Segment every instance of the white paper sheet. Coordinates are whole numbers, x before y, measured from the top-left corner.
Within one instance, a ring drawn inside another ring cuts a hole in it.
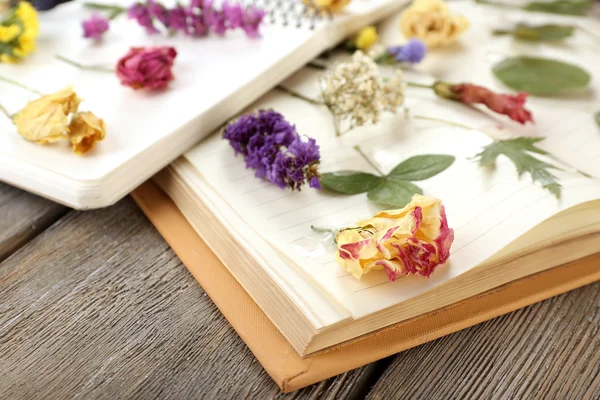
[[[316,138],[321,147],[322,172],[347,169],[375,172],[352,148],[358,143],[382,172],[388,172],[401,161],[418,154],[452,154],[457,161],[446,171],[419,184],[426,194],[441,198],[445,204],[449,223],[456,233],[449,263],[435,272],[430,278],[406,277],[390,283],[384,273],[372,272],[358,282],[334,262],[335,247],[324,242],[310,229],[311,225],[340,228],[367,217],[384,208],[366,199],[366,194],[347,196],[305,188],[300,194],[282,190],[253,177],[253,171],[245,169],[243,159],[235,157],[227,142],[216,134],[188,153],[186,157],[223,199],[223,207],[231,207],[262,237],[318,283],[357,318],[412,298],[470,270],[537,225],[559,212],[575,205],[600,198],[600,180],[587,178],[567,165],[555,172],[564,188],[561,201],[532,181],[528,175],[518,179],[514,165],[502,156],[498,158],[497,168],[492,171],[480,168],[472,158],[495,137],[526,135],[548,137],[540,145],[578,169],[600,178],[600,132],[593,120],[591,110],[599,105],[597,94],[598,83],[595,79],[589,93],[564,100],[531,98],[527,106],[534,112],[536,124],[522,127],[504,117],[438,98],[426,90],[407,88],[407,105],[411,115],[424,115],[462,123],[480,130],[466,130],[435,122],[407,119],[402,115],[388,115],[380,124],[356,129],[340,138],[334,137],[333,122],[327,110],[274,91],[253,105],[253,109],[273,108],[295,123],[299,133]],[[464,40],[483,44],[469,47],[478,49],[442,53],[445,60],[438,59],[434,67],[426,62],[421,70],[449,68],[442,77],[469,81],[508,92],[491,74],[486,54],[515,54],[514,44],[502,38],[498,41],[484,37],[490,26],[477,20],[477,27]],[[584,50],[532,48],[550,56],[558,54],[582,65],[598,65],[600,57],[585,44]],[[284,84],[310,96],[318,97],[317,71],[305,70]],[[487,16],[479,6],[460,2],[460,8],[473,20]],[[409,72],[406,79],[426,81],[432,79],[421,73]],[[479,43],[474,35],[483,35]]]

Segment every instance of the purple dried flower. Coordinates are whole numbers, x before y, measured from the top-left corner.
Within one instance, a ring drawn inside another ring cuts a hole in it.
[[[154,26],[152,16],[149,9],[148,4],[136,3],[128,8],[127,12],[128,18],[137,20],[138,24],[145,28],[145,29],[148,34],[154,34],[160,31]]]
[[[187,10],[181,6],[177,6],[168,10],[168,15],[167,22],[166,26],[174,32],[181,31],[188,34],[189,30],[188,31]]]
[[[188,29],[188,33],[190,36],[197,37],[203,36],[207,34],[209,30],[209,26],[206,21],[205,14],[195,14],[192,9],[188,9],[187,11],[189,23]]]
[[[100,39],[103,33],[109,29],[109,21],[107,18],[103,17],[97,13],[93,13],[90,18],[82,22],[82,25],[84,33],[84,37],[87,38]]]
[[[237,4],[231,5],[226,1],[223,5],[223,14],[228,23],[228,27],[233,29],[234,28],[239,28],[243,26],[245,17],[245,11],[241,5]]]
[[[196,37],[203,36],[211,30],[217,34],[222,35],[231,29],[242,29],[248,37],[259,37],[259,27],[266,13],[262,10],[254,7],[246,9],[240,4],[231,4],[225,0],[220,10],[213,8],[213,0],[190,0],[189,5],[185,6],[178,5],[169,9],[156,0],[145,0],[145,2],[139,2],[131,6],[128,10],[128,17],[135,20],[150,33],[159,33],[153,22],[158,19],[168,30],[175,32],[181,31],[188,35]]]
[[[219,11],[212,10],[207,13],[207,21],[209,25],[216,34],[221,35],[225,34],[228,28],[227,25],[227,21],[224,13]]]
[[[418,39],[410,39],[407,43],[401,46],[395,46],[387,48],[387,52],[395,58],[396,62],[419,63],[426,56],[427,48],[424,42]]]
[[[190,8],[193,9],[198,9],[202,10],[207,9],[211,9],[212,7],[213,0],[191,0],[190,3]]]
[[[255,38],[260,37],[259,27],[262,22],[264,18],[265,14],[264,10],[252,7],[248,9],[247,8],[244,18],[243,22],[241,26],[244,31],[248,37]]]
[[[163,25],[168,26],[168,21],[169,13],[166,7],[162,4],[158,3],[154,0],[148,0],[147,4],[147,8],[150,15],[160,21]]]
[[[320,158],[319,147],[314,139],[310,138],[305,142],[298,134],[294,125],[290,124],[281,114],[271,110],[259,110],[257,114],[250,114],[244,115],[228,125],[224,132],[224,138],[228,140],[236,154],[243,154],[247,168],[255,169],[255,177],[267,179],[281,188],[289,187],[293,190],[299,190],[307,181],[310,187],[320,189],[318,167]]]

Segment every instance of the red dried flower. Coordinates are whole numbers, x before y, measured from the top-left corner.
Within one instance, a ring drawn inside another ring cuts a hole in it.
[[[534,122],[532,113],[524,107],[528,94],[520,91],[517,95],[501,94],[495,93],[486,88],[467,83],[453,85],[445,82],[436,82],[434,85],[435,92],[438,96],[455,100],[468,104],[482,104],[494,112],[501,114],[506,115],[513,120],[522,124],[529,122]]]
[[[151,48],[131,48],[129,52],[119,60],[116,69],[116,74],[122,85],[129,86],[136,90],[145,88],[153,90],[162,89],[168,86],[168,83],[174,79],[171,69],[177,54],[176,50],[172,47],[153,47]]]

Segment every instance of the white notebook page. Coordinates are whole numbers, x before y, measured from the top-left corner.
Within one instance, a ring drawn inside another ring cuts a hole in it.
[[[316,138],[321,147],[322,172],[347,169],[375,172],[352,148],[357,143],[385,173],[412,155],[431,153],[456,155],[457,160],[448,170],[426,181],[418,182],[426,194],[441,198],[445,204],[450,226],[456,231],[450,262],[428,278],[406,277],[392,283],[383,272],[372,272],[358,282],[334,262],[334,247],[323,242],[310,230],[310,225],[341,228],[385,208],[367,200],[366,195],[346,196],[306,189],[299,193],[282,190],[253,177],[253,171],[245,169],[243,159],[235,157],[227,142],[215,135],[186,155],[206,180],[223,199],[223,207],[231,206],[264,239],[322,286],[356,318],[401,302],[433,288],[473,268],[540,223],[560,211],[581,203],[600,198],[600,181],[587,178],[567,167],[556,173],[564,187],[561,201],[525,176],[518,180],[514,166],[504,157],[499,157],[495,171],[482,170],[471,158],[492,140],[484,133],[456,128],[433,122],[406,120],[400,115],[386,117],[379,125],[357,129],[339,139],[334,138],[333,124],[329,112],[278,92],[271,92],[252,108],[274,108],[296,125],[300,133]],[[490,115],[447,100],[438,99],[426,91],[410,88],[407,92],[407,105],[412,114],[427,115],[463,123],[499,137],[521,134],[548,137],[540,145],[577,168],[600,178],[600,133],[589,111],[598,103],[594,92],[565,101],[532,98],[529,103],[537,121],[535,126],[520,127],[503,117]],[[488,55],[474,51],[465,53],[460,60],[447,60],[450,65],[476,65],[481,73],[461,72],[462,77],[487,86],[501,87],[489,74],[489,63]],[[316,71],[304,71],[285,83],[311,96],[318,96]],[[510,54],[512,44],[502,40],[497,53]],[[598,57],[583,51],[580,63]],[[410,79],[428,79],[418,74],[407,74]],[[455,68],[449,75],[458,73]]]
[[[106,206],[117,200],[196,143],[227,119],[305,63],[343,38],[340,33],[375,17],[390,8],[399,9],[405,1],[377,0],[356,0],[341,14],[329,22],[326,18],[311,29],[307,22],[298,28],[294,25],[283,26],[280,20],[272,24],[267,17],[261,29],[262,39],[250,39],[240,30],[229,31],[223,37],[213,34],[203,38],[191,38],[184,35],[147,35],[143,28],[123,15],[114,20],[100,43],[82,38],[81,22],[94,12],[82,6],[83,1],[74,1],[40,14],[40,36],[37,41],[37,50],[19,64],[0,63],[0,75],[18,81],[43,93],[52,93],[70,84],[83,100],[80,110],[90,110],[106,121],[107,137],[83,158],[74,154],[65,141],[44,147],[24,140],[8,118],[0,117],[0,180],[13,184],[79,208]],[[113,68],[119,58],[125,55],[129,47],[174,46],[178,52],[173,69],[175,79],[165,91],[151,92],[123,87],[113,73],[81,70],[55,59],[56,53],[79,63]],[[33,97],[29,92],[0,81],[0,102],[11,114],[18,111]],[[285,7],[302,0],[285,0],[280,7]],[[125,7],[135,1],[115,2]],[[116,3],[111,0],[98,0],[108,4]]]

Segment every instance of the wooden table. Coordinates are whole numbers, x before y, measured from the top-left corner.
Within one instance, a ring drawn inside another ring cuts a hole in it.
[[[466,330],[290,394],[281,393],[183,265],[129,197],[104,210],[77,212],[0,183],[0,399],[66,398],[208,399],[298,399],[368,398],[373,399],[525,398],[600,399],[600,282]]]

